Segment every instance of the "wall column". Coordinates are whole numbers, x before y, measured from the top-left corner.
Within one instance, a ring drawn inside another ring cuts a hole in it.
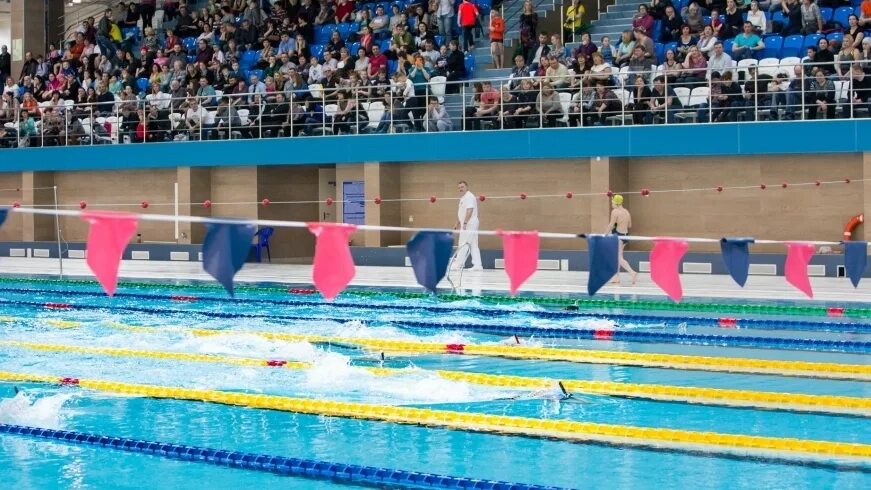
[[[364,162],[363,169],[365,188],[365,225],[382,226],[401,226],[401,207],[400,202],[390,200],[400,199],[400,181],[399,164],[384,164],[377,162]],[[401,233],[388,231],[365,231],[364,236],[364,247],[378,247],[401,244]],[[373,199],[380,197],[387,202],[376,204]]]
[[[179,191],[179,216],[210,216],[211,212],[200,204],[210,198],[211,184],[211,171],[207,168],[178,167],[176,180]],[[185,222],[179,222],[179,244],[201,244],[205,234],[204,225]]]
[[[627,166],[625,162],[618,159],[606,157],[591,157],[590,162],[590,184],[589,193],[594,194],[603,194],[610,190],[617,192],[625,190],[628,181]],[[610,200],[603,196],[592,195],[590,199],[590,233],[605,233],[610,219]],[[625,196],[627,209],[629,206],[630,196]]]
[[[12,58],[12,68],[13,76],[17,81],[23,62],[25,53],[29,51],[33,53],[34,60],[38,54],[44,54],[49,43],[62,37],[63,20],[61,18],[64,14],[64,0],[11,0],[11,36],[12,42],[9,47]]]
[[[31,206],[50,207],[55,204],[53,188],[55,181],[53,172],[22,172],[22,206]],[[23,214],[22,229],[22,241],[52,241],[57,240],[55,216],[45,215]]]

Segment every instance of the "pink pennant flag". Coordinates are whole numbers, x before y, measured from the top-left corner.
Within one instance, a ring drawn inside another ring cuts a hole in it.
[[[787,246],[787,255],[785,265],[785,277],[788,283],[804,293],[809,297],[813,299],[813,293],[808,274],[808,264],[814,253],[814,247],[812,244],[799,242],[790,242],[786,244]]]
[[[500,230],[498,234],[502,237],[504,253],[504,268],[510,280],[510,292],[513,297],[524,282],[536,271],[539,254],[540,239],[537,231],[527,231],[521,232]]]
[[[355,266],[349,249],[349,239],[356,229],[354,225],[335,223],[312,222],[307,224],[310,232],[316,236],[316,244],[312,274],[314,284],[324,297],[330,300],[336,297],[348,285],[355,275]]]
[[[90,224],[87,240],[87,263],[97,279],[109,296],[113,296],[117,286],[118,271],[124,251],[137,229],[138,220],[134,215],[106,212],[90,212],[82,215],[82,219]]]
[[[679,273],[679,263],[688,249],[688,243],[682,240],[663,238],[657,238],[650,254],[650,270],[652,279],[674,302],[680,302],[683,294]]]

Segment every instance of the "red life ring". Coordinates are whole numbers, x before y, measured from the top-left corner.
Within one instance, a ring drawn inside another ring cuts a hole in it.
[[[860,224],[864,223],[864,214],[858,214],[850,219],[845,226],[843,236],[845,241],[851,240],[853,230]]]

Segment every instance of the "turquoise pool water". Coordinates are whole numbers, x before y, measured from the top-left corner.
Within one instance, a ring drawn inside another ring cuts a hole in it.
[[[309,398],[539,418],[871,444],[871,424],[866,417],[741,408],[582,394],[562,402],[557,388],[535,393],[450,381],[433,372],[445,370],[541,377],[863,397],[870,397],[869,382],[497,358],[439,354],[416,355],[388,354],[384,367],[413,368],[394,376],[378,376],[363,367],[381,364],[378,354],[349,346],[277,341],[243,333],[256,331],[382,339],[417,340],[447,344],[503,343],[507,338],[464,330],[464,325],[485,323],[552,328],[643,329],[654,331],[866,341],[871,337],[863,333],[750,329],[735,331],[706,326],[666,326],[657,321],[628,323],[608,318],[542,318],[545,308],[528,302],[501,306],[476,302],[442,303],[435,300],[344,296],[339,302],[360,304],[361,308],[338,308],[330,304],[300,305],[275,303],[293,297],[275,292],[241,291],[234,302],[170,301],[155,296],[178,295],[225,297],[219,289],[169,289],[158,285],[134,290],[145,297],[106,298],[96,286],[22,282],[2,283],[0,342],[0,371]],[[871,488],[869,466],[847,467],[823,459],[811,464],[550,440],[245,408],[197,402],[112,395],[65,385],[0,382],[0,423],[64,429],[106,435],[467,477],[573,488]],[[242,488],[261,484],[291,488],[332,488],[338,483],[287,477],[0,434],[0,461],[8,462],[4,483],[10,488],[190,488],[207,484],[214,488]],[[523,345],[730,357],[867,364],[867,354],[695,345],[524,337]],[[90,347],[109,347],[311,362],[311,368],[298,370],[37,350],[17,346],[7,341]],[[396,326],[405,320],[446,322],[444,329],[418,329]],[[194,328],[221,329],[226,335],[202,337],[184,331]],[[66,303],[83,308],[54,310],[35,306],[42,303]],[[119,330],[115,324],[159,327],[147,332]],[[274,320],[269,316],[295,316],[301,320]],[[444,311],[425,311],[423,306],[443,306]],[[261,315],[256,318],[233,317],[233,313]],[[122,308],[153,310],[132,312]]]

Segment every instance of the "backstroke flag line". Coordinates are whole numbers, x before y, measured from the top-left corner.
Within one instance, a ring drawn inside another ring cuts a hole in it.
[[[243,267],[251,248],[252,239],[256,230],[256,225],[229,224],[225,223],[206,223],[207,232],[202,246],[203,260],[203,269],[223,285],[230,295],[234,296],[234,276]]]
[[[618,236],[614,234],[601,235],[596,234],[584,236],[588,241],[589,265],[589,272],[587,288],[588,295],[592,296],[617,274],[618,270],[618,251],[619,247]]]
[[[82,219],[90,224],[87,240],[87,263],[98,281],[109,296],[113,296],[117,286],[118,271],[123,254],[127,246],[137,229],[138,219],[135,215],[105,212],[95,212],[82,214]]]
[[[540,239],[537,231],[499,231],[503,244],[504,267],[510,281],[510,294],[514,296],[522,284],[536,272],[538,263]]]
[[[306,224],[311,233],[315,235],[316,241],[312,275],[314,285],[326,299],[333,299],[346,288],[355,275],[355,267],[349,246],[350,236],[356,231],[356,226],[348,224],[334,223],[311,222]]]
[[[860,281],[867,267],[867,258],[868,254],[867,250],[868,242],[864,241],[848,241],[844,242],[845,252],[845,265],[846,273],[854,287],[858,287]]]
[[[419,231],[407,242],[407,251],[417,282],[429,291],[435,293],[437,285],[444,278],[452,254],[453,242],[453,234],[448,232],[426,231]]]
[[[688,249],[688,243],[684,240],[665,238],[658,238],[654,240],[655,244],[650,254],[650,268],[651,278],[674,302],[681,302],[683,292],[679,274],[679,266],[681,260]]]

